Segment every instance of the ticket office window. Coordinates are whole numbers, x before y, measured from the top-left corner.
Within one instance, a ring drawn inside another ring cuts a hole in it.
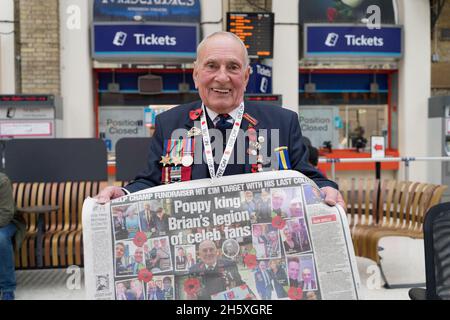
[[[387,142],[388,140],[388,105],[341,105],[339,108],[339,116],[343,123],[337,127],[339,127],[339,147],[343,149],[349,149],[360,148],[370,153],[370,136],[384,136]]]

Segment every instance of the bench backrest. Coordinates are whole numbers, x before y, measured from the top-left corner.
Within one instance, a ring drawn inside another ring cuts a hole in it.
[[[375,179],[353,178],[349,179],[337,179],[342,194],[347,206],[347,210],[350,226],[361,225],[385,225],[394,226],[416,230],[421,230],[426,212],[431,207],[439,203],[447,186],[424,183],[389,180],[384,180],[380,181]]]

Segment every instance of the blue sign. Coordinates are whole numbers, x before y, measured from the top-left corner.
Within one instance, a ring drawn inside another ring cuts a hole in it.
[[[96,23],[93,27],[93,33],[92,37],[93,41],[93,57],[98,60],[105,59],[109,60],[138,59],[153,57],[169,60],[172,58],[184,58],[192,60],[196,58],[196,49],[199,39],[199,31],[198,24],[162,24],[158,23],[148,24],[116,24]]]
[[[379,29],[370,29],[366,26],[321,24],[305,24],[304,55],[307,58],[315,58],[324,57],[328,58],[339,57],[365,57],[388,58],[401,58],[403,51],[403,41],[402,36],[403,28],[400,26],[383,26]]]
[[[251,70],[250,77],[246,92],[249,93],[260,93],[267,94],[272,93],[272,68],[268,66],[257,63],[250,64]]]
[[[200,22],[200,0],[94,0],[94,21],[150,21],[193,22]]]

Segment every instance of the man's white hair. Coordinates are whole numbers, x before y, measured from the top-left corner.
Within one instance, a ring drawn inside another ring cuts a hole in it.
[[[250,62],[249,56],[248,55],[248,51],[245,45],[241,39],[238,36],[231,32],[221,31],[217,32],[215,32],[209,35],[203,39],[200,43],[197,48],[197,58],[196,63],[198,62],[198,58],[201,51],[209,39],[213,38],[217,36],[226,36],[234,40],[240,44],[243,50],[244,54],[244,66],[245,68],[249,66]]]

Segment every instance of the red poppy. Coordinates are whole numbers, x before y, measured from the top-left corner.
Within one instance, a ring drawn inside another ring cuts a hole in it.
[[[336,8],[329,7],[327,10],[327,17],[329,22],[333,22],[335,19],[337,15],[337,13],[338,13]]]
[[[280,216],[276,215],[272,220],[272,226],[275,228],[280,230],[284,228],[286,224],[285,220]]]
[[[303,292],[301,288],[299,288],[291,287],[288,292],[288,297],[292,300],[301,300],[303,297]]]
[[[188,278],[184,283],[184,290],[188,296],[195,296],[197,295],[199,290],[200,290],[200,281],[196,278]]]
[[[256,255],[251,254],[247,254],[244,258],[244,263],[249,269],[253,269],[257,266],[257,262]]]
[[[198,119],[201,115],[203,110],[201,109],[203,108],[199,108],[195,110],[191,110],[189,114],[190,119],[193,120],[193,121]]]
[[[133,243],[138,247],[142,247],[147,240],[147,237],[145,233],[143,232],[137,232],[133,240]]]
[[[141,269],[138,274],[138,278],[139,280],[147,283],[151,281],[153,277],[152,271],[151,273],[148,269]]]

